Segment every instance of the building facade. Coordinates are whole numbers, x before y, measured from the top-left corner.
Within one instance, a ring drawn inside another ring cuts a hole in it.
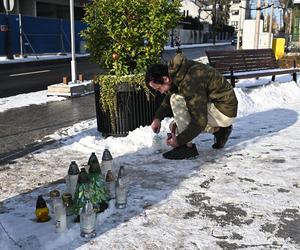
[[[212,0],[183,0],[181,1],[181,5],[182,5],[180,9],[181,13],[185,16],[199,17],[200,21],[203,22],[210,23],[210,25],[212,21],[211,18],[212,4],[211,6]]]
[[[245,19],[250,19],[250,0],[232,0],[231,3],[229,21],[229,25],[234,27],[236,32],[238,32],[239,29],[242,29],[244,22]]]
[[[295,42],[297,45],[297,47],[300,47],[299,45],[300,39],[300,0],[295,0],[294,2],[294,6],[292,11],[291,30],[292,31],[291,38],[292,42]]]
[[[213,4],[218,4],[217,0],[198,1],[196,0],[184,0],[180,3],[182,3],[181,11],[185,16],[189,15],[193,17],[199,17],[201,22],[212,24],[212,16]],[[231,0],[231,4],[229,16],[228,25],[233,26],[237,32],[239,27],[243,28],[243,23],[245,19],[250,19],[250,15],[251,13],[250,8],[250,4],[251,0]]]
[[[196,1],[188,0],[184,0],[180,2],[182,3],[181,4],[180,11],[184,16],[188,16],[197,17],[199,16],[199,6],[194,2]]]
[[[11,14],[20,14],[26,16],[35,16],[55,18],[68,19],[70,15],[70,0],[15,0],[14,8]],[[74,0],[74,15],[76,20],[80,20],[83,16],[84,13],[83,8],[83,3],[86,1],[78,0]],[[0,1],[0,13],[5,13],[5,10],[2,1]]]

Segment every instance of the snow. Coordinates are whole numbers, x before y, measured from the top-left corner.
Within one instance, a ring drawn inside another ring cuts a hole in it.
[[[13,108],[18,108],[32,105],[36,105],[57,101],[62,101],[66,99],[68,97],[62,97],[63,95],[66,96],[66,93],[62,91],[58,93],[52,93],[47,90],[42,90],[44,91],[39,91],[31,93],[25,94],[20,94],[15,96],[3,98],[0,98],[0,113],[10,109]],[[81,82],[75,83],[69,82],[68,85],[64,85],[63,83],[51,85],[51,86],[62,87],[67,86],[70,88],[78,86],[82,86],[86,87],[86,86],[91,84],[91,80],[86,80]],[[79,96],[87,95],[92,93],[94,92],[83,92],[79,94],[75,96],[81,95]]]
[[[300,92],[299,83],[292,82],[290,76],[281,76],[274,82],[268,83],[270,78],[252,79],[240,81],[235,89],[239,103],[238,116],[235,122],[233,132],[225,148],[221,150],[212,149],[213,137],[208,134],[199,135],[195,140],[200,156],[195,160],[172,161],[163,159],[160,153],[169,149],[164,142],[171,117],[163,120],[160,135],[161,141],[153,145],[154,135],[149,126],[137,128],[126,137],[116,138],[111,137],[103,138],[96,128],[96,119],[87,120],[59,130],[48,137],[55,139],[57,142],[0,167],[0,233],[1,249],[54,249],[223,249],[300,249],[300,209],[299,204],[300,196],[299,145],[300,137],[299,130]],[[45,223],[36,223],[34,213],[37,196],[41,193],[48,202],[48,192],[53,189],[65,190],[64,177],[71,161],[75,160],[81,167],[86,164],[91,153],[95,152],[100,160],[105,147],[109,147],[114,159],[115,174],[121,164],[125,167],[129,180],[129,190],[128,205],[124,210],[116,209],[112,200],[108,209],[97,217],[97,237],[91,240],[80,238],[79,225],[71,222],[69,217],[69,229],[64,233],[56,233],[53,219]],[[0,107],[13,108],[16,102],[21,106],[25,104],[20,97],[0,98]],[[40,103],[42,92],[26,94],[25,100],[36,98],[36,104]]]
[[[58,101],[64,100],[65,98],[64,97],[52,96],[47,96],[47,90],[43,90],[45,91],[41,91],[25,94],[20,94],[15,96],[3,98],[0,99],[0,112],[3,112],[12,108],[16,108],[33,105],[37,105],[49,102]]]

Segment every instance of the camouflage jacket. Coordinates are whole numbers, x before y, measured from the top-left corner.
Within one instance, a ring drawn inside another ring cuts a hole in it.
[[[229,117],[236,117],[237,113],[237,108],[238,102],[231,84],[217,71],[208,65],[193,61],[187,59],[182,53],[178,54],[170,61],[168,66],[169,74],[172,80],[172,85],[162,103],[156,112],[155,117],[161,120],[167,115],[171,113],[170,98],[173,93],[179,94],[185,98],[186,104],[191,117],[191,122],[184,131],[177,135],[177,141],[180,146],[190,141],[205,129],[207,122],[207,103],[212,102],[220,112]]]

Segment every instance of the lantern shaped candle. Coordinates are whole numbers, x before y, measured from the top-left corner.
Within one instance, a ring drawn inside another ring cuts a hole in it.
[[[81,236],[87,238],[91,238],[96,236],[96,213],[93,207],[93,204],[88,200],[87,200],[80,214],[80,228]]]
[[[65,179],[66,181],[66,186],[67,192],[71,194],[74,199],[74,197],[75,193],[78,179],[79,174],[79,170],[78,166],[75,161],[72,161],[70,165],[68,170],[68,174]]]
[[[56,206],[55,207],[55,212],[56,228],[56,232],[61,233],[65,231],[67,227],[66,209],[62,203],[61,203]]]
[[[89,171],[90,187],[90,200],[94,206],[94,208],[96,212],[100,212],[105,209],[106,209],[108,205],[107,204],[108,195],[106,189],[105,182],[101,174],[101,172],[99,164],[91,164]]]
[[[36,208],[35,212],[37,219],[38,222],[46,222],[50,219],[49,214],[49,210],[44,199],[43,199],[42,195],[39,195],[36,204]]]
[[[115,197],[115,189],[116,185],[115,178],[111,170],[108,170],[107,173],[105,181],[106,183],[106,187],[109,192],[109,195],[110,199],[114,199]]]
[[[89,172],[89,168],[93,165],[96,165],[96,168],[99,168],[100,173],[101,172],[100,165],[97,157],[95,153],[93,151],[89,158],[88,163],[88,167],[87,172]]]
[[[66,210],[66,215],[69,216],[73,214],[73,204],[72,195],[69,193],[64,193],[62,196],[62,201],[64,206]]]
[[[125,171],[124,166],[121,166],[119,170],[117,179],[116,184],[116,202],[115,204],[116,208],[124,209],[127,205],[127,185],[128,185],[126,176],[125,175]]]
[[[87,200],[91,199],[90,198],[91,193],[90,188],[90,180],[86,171],[85,168],[81,168],[81,170],[78,177],[78,180],[74,197],[73,210],[75,215],[79,216],[80,212],[80,209],[82,209]],[[76,220],[78,219],[77,217]]]
[[[162,138],[159,134],[155,134],[153,137],[152,144],[153,149],[155,153],[160,153],[163,151],[161,150],[162,144]]]
[[[101,171],[104,178],[106,177],[108,169],[109,170],[113,171],[113,160],[112,156],[110,152],[106,147],[105,149],[102,156]]]

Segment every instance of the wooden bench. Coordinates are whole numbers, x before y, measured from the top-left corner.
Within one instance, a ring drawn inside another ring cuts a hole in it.
[[[213,50],[206,50],[206,54],[208,58],[209,64],[220,72],[226,79],[230,79],[231,84],[234,87],[237,80],[241,79],[254,78],[258,78],[264,76],[272,76],[272,81],[274,81],[276,75],[287,74],[291,74],[295,83],[297,80],[297,72],[300,72],[300,68],[296,68],[296,64],[294,61],[294,68],[284,69],[279,68],[278,64],[273,53],[272,49],[249,49],[245,50],[229,50],[225,51]]]

